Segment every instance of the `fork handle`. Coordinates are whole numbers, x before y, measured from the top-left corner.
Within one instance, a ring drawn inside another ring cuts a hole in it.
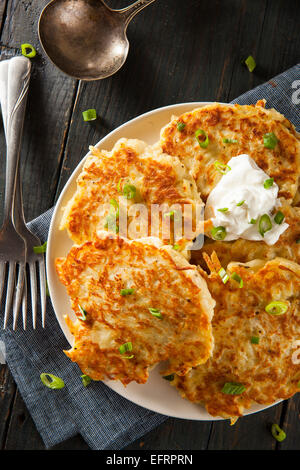
[[[6,85],[7,93],[6,137],[7,143],[6,174],[5,200],[4,205],[4,224],[13,220],[13,210],[20,153],[24,121],[29,86],[31,67],[31,63],[26,57],[16,57],[9,60]]]

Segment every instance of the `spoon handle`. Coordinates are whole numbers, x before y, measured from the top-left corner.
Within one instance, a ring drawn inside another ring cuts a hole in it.
[[[137,13],[147,6],[154,2],[156,0],[138,0],[138,1],[119,11],[123,16],[123,18],[124,16],[126,27],[129,23]]]

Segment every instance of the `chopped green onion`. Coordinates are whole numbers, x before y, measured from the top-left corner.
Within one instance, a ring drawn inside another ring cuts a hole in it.
[[[160,310],[155,308],[150,308],[148,309],[151,314],[156,317],[162,319],[163,317]]]
[[[272,435],[278,442],[282,442],[286,437],[286,433],[280,428],[278,424],[274,423],[273,425],[272,423],[271,431]]]
[[[220,212],[226,212],[230,209],[226,208],[225,208],[216,209]]]
[[[126,356],[122,355],[122,358],[125,359],[130,359],[134,358],[134,355]]]
[[[229,382],[225,383],[222,389],[222,393],[232,395],[239,395],[243,393],[246,389],[246,388],[243,384],[239,383],[232,382]]]
[[[223,143],[229,144],[238,143],[238,140],[235,139],[223,138]]]
[[[86,321],[87,313],[87,312],[82,306],[78,304],[78,307],[80,311],[81,315],[80,316],[76,316],[83,321]]]
[[[238,207],[243,205],[245,201],[246,200],[244,200],[240,202],[235,205],[238,206]]]
[[[208,134],[202,129],[200,129],[195,132],[195,136],[201,148],[207,148],[209,144],[209,139]],[[205,137],[205,140],[202,140],[198,137],[201,135]]]
[[[21,45],[21,51],[22,55],[28,58],[34,58],[36,55],[36,50],[32,45],[28,43],[25,43]]]
[[[122,194],[121,185],[122,179],[124,178],[120,178],[117,185],[117,191],[121,194]]]
[[[267,214],[265,214],[261,216],[259,222],[259,232],[263,238],[265,233],[272,229],[272,224],[270,218]]]
[[[92,380],[89,376],[84,374],[84,375],[79,376],[81,377],[83,386],[86,387],[90,384]]]
[[[250,340],[252,344],[259,344],[259,340],[260,340],[258,336],[252,336]]]
[[[221,268],[218,273],[221,278],[223,283],[226,284],[229,279],[229,277],[224,268]]]
[[[110,204],[112,207],[109,213],[106,217],[106,221],[104,225],[104,228],[106,228],[110,230],[115,233],[119,233],[119,227],[117,223],[117,220],[119,216],[119,206],[118,202],[114,199],[110,199]],[[116,210],[112,210],[112,209],[112,208]]]
[[[239,283],[239,288],[243,288],[243,279],[235,272],[233,272],[231,276],[232,279]]]
[[[34,246],[33,249],[34,253],[38,254],[45,253],[47,248],[47,241],[42,245],[38,246]]]
[[[179,250],[180,249],[180,245],[178,244],[174,244],[173,247],[174,250]]]
[[[256,224],[257,223],[257,219],[254,219],[252,218],[249,223],[252,224]]]
[[[211,233],[212,237],[216,240],[224,240],[226,236],[226,231],[225,227],[221,226],[217,226],[219,227],[214,227],[211,229]]]
[[[123,188],[123,195],[128,199],[134,199],[136,195],[137,190],[135,186],[130,184],[125,184]]]
[[[253,72],[256,67],[256,62],[254,58],[252,57],[254,56],[249,55],[245,61],[245,63],[249,71],[249,72]]]
[[[279,225],[282,224],[283,221],[285,216],[284,215],[281,211],[278,211],[275,216],[274,219],[275,223]]]
[[[270,133],[268,133],[264,134],[263,139],[264,147],[268,148],[269,149],[274,149],[278,142],[278,140],[274,133],[272,132]]]
[[[182,132],[186,126],[186,124],[182,122],[179,121],[177,124],[177,128],[179,132]]]
[[[134,294],[135,292],[135,290],[131,288],[127,289],[121,289],[120,294],[122,295],[120,296],[125,296]]]
[[[83,112],[82,113],[83,119],[85,122],[92,121],[97,119],[97,113],[95,109],[89,109]]]
[[[265,311],[270,314],[273,315],[277,316],[280,315],[285,314],[288,309],[288,305],[284,302],[280,301],[272,301],[272,302],[268,304],[265,308]]]
[[[264,188],[267,189],[268,189],[273,186],[274,180],[274,178],[268,178],[270,179],[266,179],[264,183]]]
[[[128,342],[126,343],[125,343],[119,347],[119,351],[121,354],[125,354],[127,352],[132,351],[133,347],[132,346],[132,342]]]
[[[64,381],[60,378],[52,374],[44,373],[43,372],[40,376],[40,378],[43,384],[47,387],[51,389],[62,389],[65,385]]]
[[[174,374],[170,374],[170,375],[163,376],[164,379],[168,381],[173,381],[174,379]]]
[[[231,169],[231,167],[226,164],[224,164],[218,161],[215,161],[214,164],[215,167],[217,171],[218,171],[224,175],[228,173]]]

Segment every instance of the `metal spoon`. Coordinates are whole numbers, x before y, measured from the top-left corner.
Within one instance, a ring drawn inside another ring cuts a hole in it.
[[[156,0],[140,0],[121,10],[112,10],[101,0],[52,0],[42,11],[39,22],[39,38],[44,50],[54,64],[62,71],[75,78],[88,81],[101,79],[111,76],[121,68],[127,58],[129,47],[126,31],[129,23],[137,13]]]

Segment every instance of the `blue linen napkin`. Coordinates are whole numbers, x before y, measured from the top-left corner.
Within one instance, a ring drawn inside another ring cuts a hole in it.
[[[35,332],[29,328],[24,332],[20,327],[16,332],[0,330],[0,340],[4,341],[6,349],[6,360],[22,396],[47,449],[79,433],[92,449],[104,449],[117,450],[125,447],[164,421],[167,417],[150,411],[134,404],[118,395],[101,382],[92,382],[87,388],[83,387],[80,377],[81,373],[77,365],[71,362],[62,351],[69,347],[57,321],[49,299],[47,299],[47,322],[45,331],[39,326]],[[296,87],[300,90],[300,63],[264,84],[244,94],[232,103],[253,104],[259,99],[267,99],[267,107],[273,107],[286,116],[300,132],[300,95]],[[46,240],[53,210],[51,209],[27,225],[30,229],[39,236],[42,242]],[[43,386],[39,377],[41,372],[53,373],[65,380],[65,388],[58,391],[52,391]]]

